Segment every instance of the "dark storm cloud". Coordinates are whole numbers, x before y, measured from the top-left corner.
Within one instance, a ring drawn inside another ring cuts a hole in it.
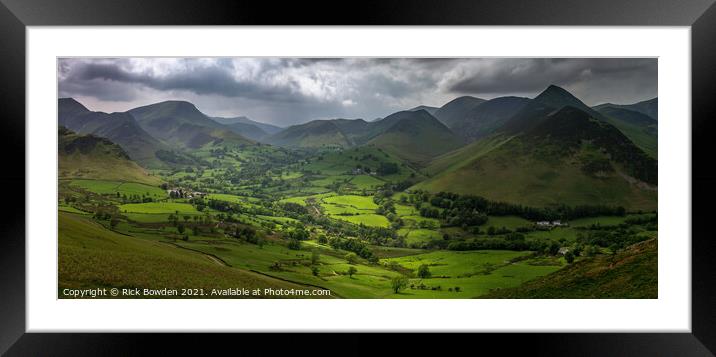
[[[295,101],[299,98],[292,94],[290,89],[274,88],[256,82],[240,81],[233,78],[232,74],[234,67],[232,63],[225,59],[219,59],[214,66],[194,66],[187,70],[179,71],[165,75],[158,75],[147,70],[139,72],[132,71],[131,67],[119,66],[115,63],[96,63],[88,62],[66,70],[67,78],[60,82],[61,91],[71,92],[73,88],[78,89],[84,94],[93,93],[98,99],[115,100],[123,100],[132,96],[121,88],[118,83],[145,87],[160,91],[187,91],[200,95],[219,95],[227,97],[239,97],[290,102]],[[282,61],[281,65],[265,65],[264,70],[294,65],[293,61]],[[118,94],[106,90],[102,87],[110,87],[122,93]],[[80,87],[85,87],[83,91]]]
[[[476,95],[493,95],[537,92],[552,84],[567,87],[583,88],[585,84],[594,83],[591,93],[582,93],[592,97],[597,97],[597,93],[603,91],[595,84],[600,83],[605,92],[609,92],[620,95],[619,88],[624,86],[640,88],[655,94],[657,79],[657,59],[649,59],[586,58],[582,59],[567,58],[551,59],[535,58],[533,59],[494,59],[478,60],[464,78],[453,83],[449,90],[458,93],[466,93]],[[609,81],[613,82],[604,89],[603,84]]]
[[[122,111],[137,106],[170,99],[191,101],[209,115],[224,116],[244,115],[272,123],[287,125],[319,118],[343,117],[372,119],[421,104],[439,106],[460,95],[472,95],[488,99],[496,96],[507,95],[534,96],[550,84],[563,86],[588,104],[607,102],[630,103],[656,96],[657,59],[610,59],[432,58],[155,58],[84,59],[59,59],[58,66],[58,84],[60,96],[80,98],[95,110]]]

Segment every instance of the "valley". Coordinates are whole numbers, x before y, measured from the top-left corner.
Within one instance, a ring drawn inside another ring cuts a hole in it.
[[[534,297],[608,298],[621,297],[656,298],[656,283],[655,268],[632,269],[627,263],[636,261],[655,266],[656,241],[658,236],[656,119],[647,105],[589,107],[562,88],[551,86],[533,99],[512,96],[487,100],[463,96],[440,107],[423,106],[394,113],[380,120],[344,119],[318,120],[283,128],[242,117],[222,118],[206,116],[188,101],[167,101],[112,114],[91,111],[74,99],[59,99],[59,202],[59,289],[109,287],[149,289],[213,289],[260,288],[330,290],[329,298],[511,298]],[[624,284],[638,280],[645,287],[640,295],[613,286],[616,274]],[[583,279],[593,271],[600,271],[600,279]],[[194,298],[234,298],[238,296],[190,296]],[[602,286],[612,287],[599,296]]]

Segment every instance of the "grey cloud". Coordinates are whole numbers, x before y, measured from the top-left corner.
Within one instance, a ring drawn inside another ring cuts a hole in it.
[[[282,125],[288,125],[319,118],[343,117],[372,119],[385,116],[395,111],[422,104],[439,106],[460,95],[472,95],[487,98],[504,95],[532,96],[552,84],[562,85],[590,105],[608,101],[624,103],[634,102],[655,96],[657,88],[657,59],[609,59],[537,58],[297,58],[141,59],[66,58],[58,60],[58,84],[60,96],[85,98],[95,106],[94,110],[125,110],[154,101],[183,99],[191,101],[209,115],[237,116],[246,115],[255,119]]]
[[[648,93],[656,95],[657,59],[629,58],[538,58],[536,59],[491,59],[482,61],[481,66],[475,66],[466,77],[453,83],[449,88],[451,92],[478,95],[496,95],[520,93],[534,93],[542,90],[551,83],[569,88],[588,88],[590,83],[594,84],[589,93],[581,93],[592,98],[600,97],[596,93],[619,95],[622,87],[639,87]],[[623,98],[628,101],[632,98]]]

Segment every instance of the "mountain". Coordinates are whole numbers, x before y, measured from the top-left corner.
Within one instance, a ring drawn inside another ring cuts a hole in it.
[[[344,119],[335,119],[331,120],[315,120],[302,124],[289,127],[264,139],[271,144],[288,147],[310,148],[327,147],[351,147],[359,144],[356,140],[360,135],[361,130],[367,127],[368,123],[361,119],[352,120]]]
[[[555,85],[550,85],[536,97],[523,106],[505,125],[505,130],[513,133],[527,130],[536,125],[550,114],[567,106],[571,106],[581,110],[597,119],[607,121],[604,116],[591,108],[566,90]]]
[[[106,138],[119,145],[127,152],[131,159],[147,167],[159,167],[164,164],[156,157],[156,151],[167,149],[165,145],[145,131],[136,121],[134,117],[127,113],[109,113],[91,111],[72,98],[59,98],[58,103],[58,125],[63,126],[80,134],[92,134]]]
[[[530,101],[528,98],[510,96],[496,98],[482,102],[466,113],[463,119],[455,121],[449,127],[453,132],[467,140],[475,140],[489,135],[501,129],[505,122],[511,118],[525,105]]]
[[[381,121],[391,123],[390,127],[371,139],[367,144],[373,146],[378,147],[398,157],[416,163],[422,163],[436,156],[458,148],[463,145],[463,140],[458,137],[443,124],[425,110],[405,111],[392,114]]]
[[[550,86],[528,103],[512,118],[505,124],[504,131],[514,133],[524,131],[537,124],[550,113],[567,106],[575,107],[587,113],[594,118],[610,123],[621,131],[641,149],[652,157],[657,158],[657,139],[655,126],[650,123],[645,124],[643,119],[624,118],[620,115],[616,116],[608,115],[617,111],[608,107],[600,107],[590,108],[580,100],[564,89],[554,85]],[[640,121],[639,125],[629,120]]]
[[[193,104],[183,101],[166,101],[132,109],[128,111],[149,134],[171,145],[183,148],[195,149],[210,143],[225,143],[238,145],[245,144],[254,144],[254,142],[234,132],[226,126],[211,119],[196,108]]]
[[[607,117],[607,121],[619,129],[648,154],[655,158],[658,158],[658,120],[640,112],[613,106],[599,106],[597,111]]]
[[[429,114],[433,115],[441,108],[437,107],[435,107],[429,106],[422,105],[409,109],[409,111],[413,111],[424,110],[428,112]]]
[[[80,178],[138,182],[151,185],[158,185],[162,181],[157,177],[151,176],[141,167],[131,160],[129,156],[120,146],[105,138],[93,135],[80,135],[60,125],[58,133],[59,178]]]
[[[468,96],[461,96],[447,103],[435,112],[434,115],[437,119],[448,127],[451,127],[456,122],[463,120],[468,112],[486,100],[469,96]]]
[[[225,125],[229,125],[237,123],[241,123],[250,125],[254,125],[263,131],[268,134],[274,134],[284,129],[283,128],[270,124],[260,122],[252,120],[244,116],[237,117],[226,118],[220,117],[212,117],[213,120]]]
[[[532,121],[523,126],[524,130],[496,134],[434,159],[426,169],[431,178],[418,184],[412,188],[436,192],[443,191],[480,195],[492,200],[510,202],[539,207],[564,204],[569,205],[599,204],[636,209],[651,210],[656,209],[657,161],[650,157],[635,145],[620,131],[608,122],[598,119],[578,108],[568,106],[554,112],[550,106],[546,113],[544,103],[532,101],[526,105],[530,105],[538,112],[528,115],[522,110],[513,118],[523,125],[525,118],[532,117]]]
[[[239,122],[229,124],[225,124],[227,128],[235,133],[252,140],[257,141],[267,136],[269,134],[254,124],[250,124]]]
[[[656,97],[652,99],[632,104],[622,105],[608,103],[600,105],[594,107],[595,110],[600,110],[604,108],[615,108],[624,109],[641,113],[650,117],[658,121],[658,98]]]

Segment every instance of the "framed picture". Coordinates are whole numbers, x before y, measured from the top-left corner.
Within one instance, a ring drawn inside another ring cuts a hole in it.
[[[650,354],[711,355],[716,348],[713,297],[714,244],[708,233],[707,209],[716,179],[709,166],[714,84],[712,38],[716,16],[712,1],[608,2],[569,1],[492,3],[459,1],[447,5],[392,2],[360,6],[331,18],[297,4],[288,5],[278,17],[272,4],[166,2],[5,1],[0,11],[5,62],[2,68],[6,153],[16,159],[4,178],[10,211],[2,230],[2,350],[17,355],[96,353],[107,346],[117,355],[136,353],[135,342],[151,339],[143,335],[76,335],[92,332],[520,332],[524,351],[555,354]],[[476,336],[487,343],[509,343],[515,335]]]

